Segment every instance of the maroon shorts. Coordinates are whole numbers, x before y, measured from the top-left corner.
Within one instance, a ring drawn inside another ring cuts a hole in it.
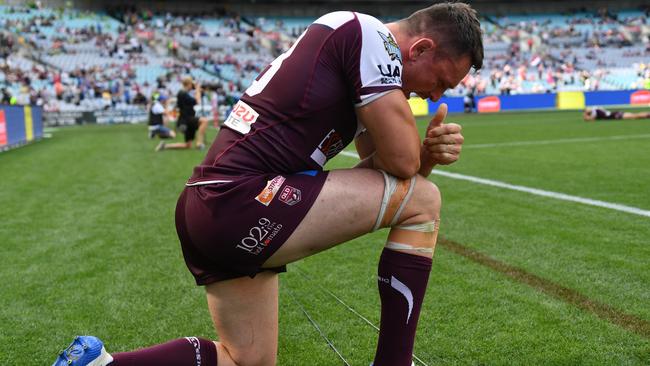
[[[601,118],[597,118],[597,119],[608,120],[619,120],[623,119],[624,113],[625,112],[619,111],[614,111],[607,115],[602,116]]]
[[[612,113],[613,119],[614,119],[618,120],[623,119],[624,112],[620,111],[617,111]]]
[[[269,174],[237,178],[231,182],[206,185],[189,186],[184,189],[178,201],[176,209],[176,226],[186,264],[199,286],[228,279],[246,276],[252,277],[266,269],[261,268],[264,262],[287,240],[303,219],[315,201],[326,180],[327,172],[311,171],[292,175]],[[283,267],[268,269],[278,272],[287,270]]]

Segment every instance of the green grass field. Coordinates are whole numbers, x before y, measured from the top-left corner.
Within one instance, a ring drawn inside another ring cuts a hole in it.
[[[430,176],[443,192],[443,215],[440,239],[419,326],[415,355],[427,365],[650,365],[650,217],[642,215],[650,210],[650,120],[584,123],[578,112],[538,112],[485,115],[452,115],[447,119],[462,124],[466,141],[461,160],[443,171],[637,208],[636,213],[578,203],[440,175]],[[109,352],[125,351],[184,336],[215,337],[202,288],[196,287],[183,262],[174,227],[173,209],[184,183],[205,153],[198,151],[167,151],[155,154],[143,125],[69,127],[55,130],[52,138],[0,155],[0,365],[49,365],[75,334],[93,334],[103,339]],[[374,354],[379,301],[376,286],[376,266],[386,231],[375,233],[290,265],[289,272],[281,276],[279,365],[344,365],[307,317],[307,313],[350,365],[369,365]],[[357,162],[352,156],[339,156],[330,163],[329,168],[349,167]]]

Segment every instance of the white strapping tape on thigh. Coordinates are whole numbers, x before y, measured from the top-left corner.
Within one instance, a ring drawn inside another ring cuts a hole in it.
[[[383,176],[385,184],[384,188],[384,192],[378,216],[375,224],[372,230],[373,232],[379,229],[385,215],[387,207],[393,194],[394,194],[398,183],[398,179],[382,170],[380,170]],[[412,176],[408,192],[396,212],[394,217],[391,222],[391,226],[395,224],[397,221],[406,204],[410,198],[413,192],[416,178]]]
[[[432,221],[419,224],[397,226],[397,228],[404,230],[416,231],[421,232],[435,232],[438,228],[439,224],[439,220]],[[410,250],[422,253],[433,253],[435,249],[427,247],[414,247],[410,245],[396,242],[388,241],[385,246],[385,248],[396,250]]]
[[[394,177],[390,176],[384,171],[380,170],[383,176],[385,184],[384,187],[384,192],[380,208],[376,222],[372,230],[373,232],[379,229],[381,223],[385,214],[386,209],[390,199],[395,190],[397,185],[397,181]]]

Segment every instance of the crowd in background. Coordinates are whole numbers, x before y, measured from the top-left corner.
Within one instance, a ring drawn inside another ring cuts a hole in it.
[[[182,76],[191,75],[205,86],[206,104],[232,105],[264,67],[291,44],[311,20],[305,19],[290,24],[286,19],[248,19],[235,14],[217,13],[197,17],[184,15],[160,14],[127,8],[111,9],[108,15],[62,9],[56,10],[5,7],[0,7],[0,81],[3,103],[42,105],[46,111],[103,109],[143,107],[155,93],[172,96],[179,90]],[[578,13],[571,16],[486,17],[483,21],[486,55],[484,69],[467,76],[449,95],[517,94],[554,92],[559,90],[650,89],[650,28],[647,10],[618,15],[601,8],[596,14]]]

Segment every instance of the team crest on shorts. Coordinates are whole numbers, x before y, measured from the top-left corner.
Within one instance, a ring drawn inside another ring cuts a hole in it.
[[[301,198],[301,192],[299,189],[286,185],[280,194],[279,200],[290,206],[292,206],[300,202]]]
[[[270,206],[269,205],[275,196],[286,179],[282,176],[278,175],[274,179],[267,181],[265,188],[254,198],[259,202],[266,206]]]

